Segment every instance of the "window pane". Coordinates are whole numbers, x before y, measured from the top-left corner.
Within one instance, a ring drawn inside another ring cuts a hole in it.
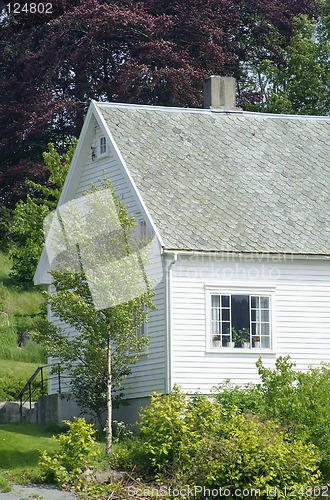
[[[261,323],[261,334],[264,335],[269,335],[269,324],[267,323]]]
[[[214,308],[212,308],[212,320],[215,321],[220,321],[220,309]]]
[[[259,297],[255,296],[251,296],[251,308],[259,308]]]
[[[211,296],[212,300],[212,307],[220,307],[220,296],[218,295],[213,295]]]
[[[261,313],[262,312],[258,309],[256,310],[255,311],[255,320],[256,322],[260,322],[261,316],[260,312]]]
[[[106,152],[106,141],[105,137],[101,137],[100,140],[100,153],[102,154]]]
[[[219,334],[219,323],[217,322],[212,322],[212,334]]]
[[[222,334],[225,334],[230,335],[230,322],[223,322],[222,325]]]
[[[264,309],[269,309],[269,297],[260,297],[260,307]]]
[[[264,348],[270,348],[270,337],[262,337],[261,340],[261,347]]]
[[[223,309],[222,312],[222,320],[225,321],[230,321],[230,309]]]
[[[256,335],[260,335],[260,323],[256,323],[251,326],[254,326],[255,333]],[[252,329],[253,331],[253,328]]]
[[[222,307],[226,307],[229,308],[230,306],[230,296],[228,295],[222,295],[221,298],[221,303]]]
[[[262,322],[269,322],[269,310],[268,310],[264,309],[266,310],[262,310],[260,311],[261,315],[261,318],[260,318]]]

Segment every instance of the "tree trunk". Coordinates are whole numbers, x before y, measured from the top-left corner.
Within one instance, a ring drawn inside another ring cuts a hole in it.
[[[106,431],[106,454],[110,453],[112,445],[112,400],[111,396],[112,390],[112,386],[111,363],[111,346],[110,337],[108,338],[107,353],[107,392],[106,396],[107,402],[107,408]]]

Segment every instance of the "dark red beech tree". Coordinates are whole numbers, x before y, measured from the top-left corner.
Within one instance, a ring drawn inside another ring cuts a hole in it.
[[[297,14],[305,13],[311,16],[317,14],[318,0],[69,0],[52,0],[52,13],[10,12],[4,7],[0,22],[0,202],[10,207],[24,194],[26,178],[41,180],[41,155],[49,142],[54,142],[59,150],[66,136],[78,135],[90,99],[174,106],[200,106],[202,101],[202,86],[205,76],[212,74],[232,75],[238,79],[242,104],[258,99],[258,95],[245,91],[245,83],[251,66],[266,58],[283,65],[281,49],[289,42],[292,30],[292,20]]]

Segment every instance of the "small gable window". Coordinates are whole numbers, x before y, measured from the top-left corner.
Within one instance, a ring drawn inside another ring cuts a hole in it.
[[[221,348],[222,349],[230,348],[251,349],[271,349],[271,296],[267,294],[251,294],[243,293],[210,293],[210,337],[211,349]]]
[[[100,156],[102,155],[106,155],[107,151],[107,144],[106,139],[103,135],[101,138],[100,136],[99,149]]]
[[[141,240],[145,240],[147,235],[147,231],[146,222],[145,220],[140,220],[140,238]]]

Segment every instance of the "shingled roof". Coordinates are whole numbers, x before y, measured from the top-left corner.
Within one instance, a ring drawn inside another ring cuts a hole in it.
[[[330,118],[256,114],[243,112],[221,113],[208,110],[194,110],[97,103],[99,108],[153,219],[167,249],[206,251],[312,254],[330,254]]]

